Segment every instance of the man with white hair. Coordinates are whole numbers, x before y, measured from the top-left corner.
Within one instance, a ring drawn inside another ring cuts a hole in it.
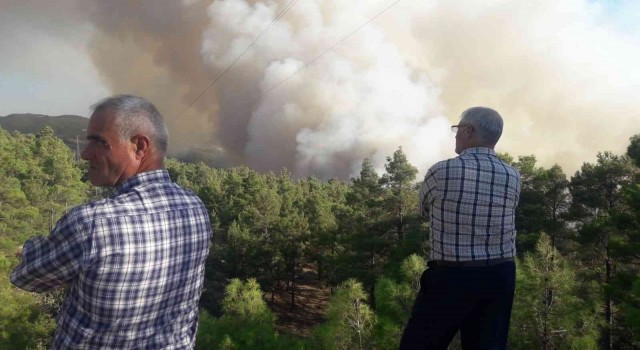
[[[421,186],[419,197],[421,214],[430,220],[430,258],[427,269],[421,277],[421,286],[401,341],[401,349],[445,349],[459,330],[463,349],[505,349],[506,345],[515,287],[515,213],[521,186],[519,172],[496,157],[494,148],[502,133],[503,120],[495,110],[483,107],[474,107],[463,112],[459,124],[451,127],[456,134],[456,152],[458,157],[439,162],[429,169]]]
[[[190,349],[194,348],[198,317],[198,303],[202,289],[205,263],[212,233],[207,210],[199,198],[171,181],[164,167],[164,159],[168,143],[168,134],[161,115],[150,102],[136,96],[120,95],[108,98],[94,105],[87,131],[87,144],[81,155],[88,163],[88,176],[91,183],[97,186],[115,187],[115,191],[110,197],[73,208],[59,220],[49,236],[32,238],[23,245],[20,262],[11,275],[11,283],[26,290],[40,292],[59,286],[68,286],[68,291],[59,314],[52,349]]]

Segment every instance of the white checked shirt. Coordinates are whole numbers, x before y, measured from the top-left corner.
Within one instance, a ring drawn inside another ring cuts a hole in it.
[[[498,159],[493,149],[479,147],[465,150],[458,157],[439,162],[429,169],[421,186],[419,196],[420,210],[422,215],[430,219],[430,260],[451,261],[473,261],[515,257],[516,252],[515,243],[516,234],[515,225],[515,210],[518,203],[521,185],[519,173],[515,169]]]
[[[202,289],[205,262],[212,233],[207,211],[198,197],[170,181],[168,174],[164,169],[139,174],[120,185],[112,197],[76,207],[60,219],[48,237],[33,238],[25,243],[21,262],[12,273],[10,281],[20,288],[32,291],[44,291],[60,285],[68,285],[69,289],[60,313],[52,347],[56,349],[190,349],[194,346],[198,315],[198,303]]]

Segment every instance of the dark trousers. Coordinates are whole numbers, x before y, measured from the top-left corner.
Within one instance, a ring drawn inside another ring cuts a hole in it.
[[[429,267],[421,276],[421,286],[412,310],[412,314],[404,331],[400,346],[401,350],[415,349],[446,350],[458,330],[459,330],[463,349],[506,349],[508,331],[515,288],[515,262],[509,261],[491,266],[467,267],[434,266],[433,262],[429,262]]]

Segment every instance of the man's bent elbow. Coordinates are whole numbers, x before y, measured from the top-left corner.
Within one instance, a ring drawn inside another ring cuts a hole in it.
[[[30,277],[19,270],[18,266],[12,273],[10,277],[10,282],[15,286],[26,291],[39,293],[47,291],[53,289],[55,285],[44,283],[32,277]]]

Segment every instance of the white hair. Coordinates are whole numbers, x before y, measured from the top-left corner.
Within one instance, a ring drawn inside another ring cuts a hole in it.
[[[463,112],[462,115],[461,122],[467,123],[473,126],[479,139],[484,142],[491,145],[495,145],[500,138],[503,130],[503,120],[499,113],[491,108],[483,107],[472,107]]]
[[[153,104],[141,97],[129,95],[118,95],[103,99],[91,107],[94,113],[106,110],[113,111],[121,140],[127,140],[138,133],[143,133],[148,136],[156,144],[158,149],[165,155],[168,147],[168,131],[164,123],[162,116]]]

